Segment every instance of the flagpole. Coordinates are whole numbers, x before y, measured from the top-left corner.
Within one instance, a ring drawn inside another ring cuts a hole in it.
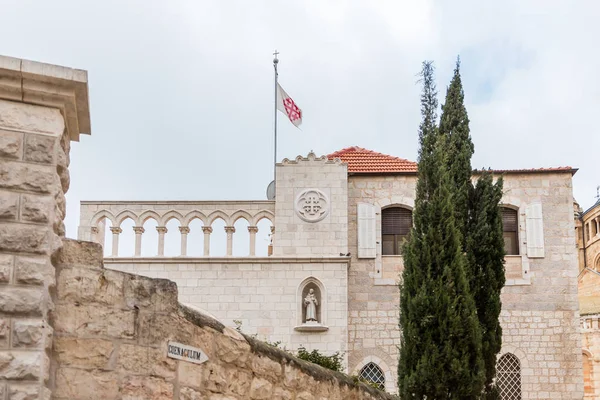
[[[276,187],[276,175],[277,153],[277,98],[278,92],[277,88],[278,82],[278,73],[277,66],[279,61],[277,57],[279,53],[276,49],[273,54],[274,56],[273,62],[274,70],[274,184]]]

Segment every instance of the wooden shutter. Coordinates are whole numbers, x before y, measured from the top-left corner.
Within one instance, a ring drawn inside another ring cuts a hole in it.
[[[358,243],[358,258],[376,258],[376,223],[375,206],[367,203],[357,203],[357,225],[358,233],[357,231]]]
[[[527,247],[527,256],[533,258],[544,258],[544,239],[543,224],[542,203],[535,203],[530,205],[526,209],[526,225]]]
[[[410,231],[412,227],[412,211],[408,209],[399,207],[393,207],[382,210],[382,234],[385,235],[389,234],[398,235],[407,235]]]
[[[518,215],[517,211],[512,209],[503,207],[502,212],[503,232],[518,232]]]

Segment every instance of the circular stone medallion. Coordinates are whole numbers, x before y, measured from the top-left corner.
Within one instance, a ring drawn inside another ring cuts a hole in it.
[[[297,196],[295,204],[295,210],[298,216],[304,221],[313,223],[321,221],[328,215],[330,207],[329,200],[325,193],[317,189],[308,189],[303,191]]]

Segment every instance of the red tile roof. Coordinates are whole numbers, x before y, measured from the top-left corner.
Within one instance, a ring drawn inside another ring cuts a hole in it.
[[[410,174],[416,174],[417,170],[417,164],[416,162],[380,153],[360,147],[354,146],[345,148],[330,154],[327,157],[332,160],[336,158],[340,158],[344,162],[348,164],[348,172],[352,174],[358,173],[373,174],[379,173],[384,174],[390,173],[393,174],[403,173]],[[568,166],[563,167],[549,168],[515,169],[497,169],[492,171],[496,173],[541,173],[566,172],[575,173],[578,169]],[[474,173],[480,173],[481,171],[475,170]]]
[[[417,173],[417,163],[412,161],[376,152],[355,146],[342,149],[326,156],[330,159],[339,158],[348,164],[348,173],[354,173]]]

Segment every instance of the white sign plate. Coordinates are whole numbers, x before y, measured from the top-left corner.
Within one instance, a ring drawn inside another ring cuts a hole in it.
[[[201,364],[209,360],[204,351],[200,349],[175,342],[168,342],[168,347],[167,356],[171,358],[187,361],[192,363]]]

